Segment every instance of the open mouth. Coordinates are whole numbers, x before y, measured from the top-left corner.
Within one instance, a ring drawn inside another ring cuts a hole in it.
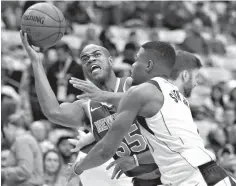
[[[92,73],[97,71],[102,69],[101,68],[101,67],[95,64],[94,63],[91,67],[91,71]]]

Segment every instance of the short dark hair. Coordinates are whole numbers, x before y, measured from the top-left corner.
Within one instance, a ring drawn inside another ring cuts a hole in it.
[[[71,135],[67,135],[65,136],[61,136],[58,140],[56,146],[59,147],[59,146],[63,141],[73,138],[73,136]]]
[[[169,70],[173,70],[172,69],[175,63],[175,60],[176,56],[174,48],[169,44],[164,42],[158,41],[150,41],[152,42],[148,42],[142,45],[141,47],[145,49],[143,50],[153,50],[155,53],[156,54],[160,56],[162,62],[163,62],[162,64],[166,66]]]
[[[187,70],[200,69],[202,66],[200,59],[198,58],[193,54],[192,54],[189,52],[179,50],[179,51],[176,52],[176,59],[175,64],[172,70],[171,74],[171,78],[175,80],[176,80],[179,75],[183,70]]]

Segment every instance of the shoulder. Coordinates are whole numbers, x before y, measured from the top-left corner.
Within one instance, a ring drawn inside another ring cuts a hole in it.
[[[160,89],[159,89],[154,85],[150,83],[146,82],[137,86],[133,87],[127,91],[127,94],[132,97],[133,96],[137,99],[145,101],[158,100],[163,100],[164,98],[162,93]]]

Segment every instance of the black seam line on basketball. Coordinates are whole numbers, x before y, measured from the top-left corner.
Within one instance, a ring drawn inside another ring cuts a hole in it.
[[[58,13],[56,8],[55,7],[54,5],[53,7],[57,14],[59,18],[60,22],[64,22],[63,21],[65,18],[63,14],[63,20],[60,20],[60,17]]]
[[[211,161],[214,161],[211,156],[200,147],[198,145],[199,150],[200,149],[206,154],[210,157]]]
[[[52,19],[57,22],[63,22],[59,20],[59,21],[56,20],[48,14],[42,11],[37,9],[31,9],[33,8],[27,10],[33,10],[43,13]]]
[[[60,27],[59,28],[59,32],[61,32],[61,23],[60,18],[57,11],[54,6],[52,6],[56,13],[60,22],[59,21]],[[59,37],[60,33],[58,33],[57,37],[54,42],[55,43]]]
[[[55,32],[57,33],[53,33],[53,34],[48,36],[48,37],[41,39],[43,40],[31,41],[32,43],[37,42],[43,41],[56,34],[61,33],[59,32]]]
[[[168,128],[162,113],[160,110],[160,113],[162,117],[164,123],[169,134],[172,136]]]
[[[188,160],[181,155],[182,154],[178,152],[173,150],[163,141],[157,138],[156,135],[154,135],[156,139],[160,141],[171,151],[177,153],[190,165],[193,169],[198,169],[196,168],[189,162],[188,161]]]
[[[181,137],[179,137],[182,143],[184,144],[184,143]]]
[[[61,28],[57,26],[56,27],[52,26],[48,26],[40,25],[28,25],[22,24],[22,26],[26,26],[35,27],[40,27],[53,28]]]

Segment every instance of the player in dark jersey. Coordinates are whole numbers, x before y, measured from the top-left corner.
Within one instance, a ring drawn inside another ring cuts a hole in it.
[[[43,68],[42,63],[37,53],[29,44],[27,40],[27,34],[23,34],[21,31],[21,36],[22,42],[30,58],[32,64],[35,80],[36,90],[40,105],[44,114],[51,122],[76,129],[80,126],[85,125],[89,120],[92,109],[89,109],[87,101],[81,100],[76,101],[72,103],[65,103],[59,104],[50,86]],[[112,91],[115,89],[117,78],[112,68],[112,59],[109,53],[105,48],[95,45],[87,45],[83,50],[81,54],[81,59],[82,63],[83,71],[86,77],[98,87],[103,90]],[[160,184],[160,175],[156,164],[151,170],[145,168],[148,167],[142,162],[149,161],[151,156],[147,153],[145,151],[149,152],[147,146],[144,146],[142,150],[136,150],[136,153],[134,149],[144,142],[146,143],[144,139],[139,145],[135,136],[141,136],[141,135],[138,129],[131,133],[130,138],[135,139],[132,143],[126,141],[129,146],[130,150],[129,154],[124,153],[123,149],[120,149],[120,153],[126,155],[132,156],[132,154],[136,154],[140,165],[132,171],[127,172],[127,174],[131,173],[130,176],[134,176],[137,178],[134,183],[140,185],[151,186]],[[137,155],[142,155],[143,153],[147,154],[146,158],[139,159]],[[111,114],[109,109],[105,115]],[[101,106],[105,109],[107,107]],[[101,118],[105,116],[102,114]],[[145,175],[147,175],[146,180]]]

